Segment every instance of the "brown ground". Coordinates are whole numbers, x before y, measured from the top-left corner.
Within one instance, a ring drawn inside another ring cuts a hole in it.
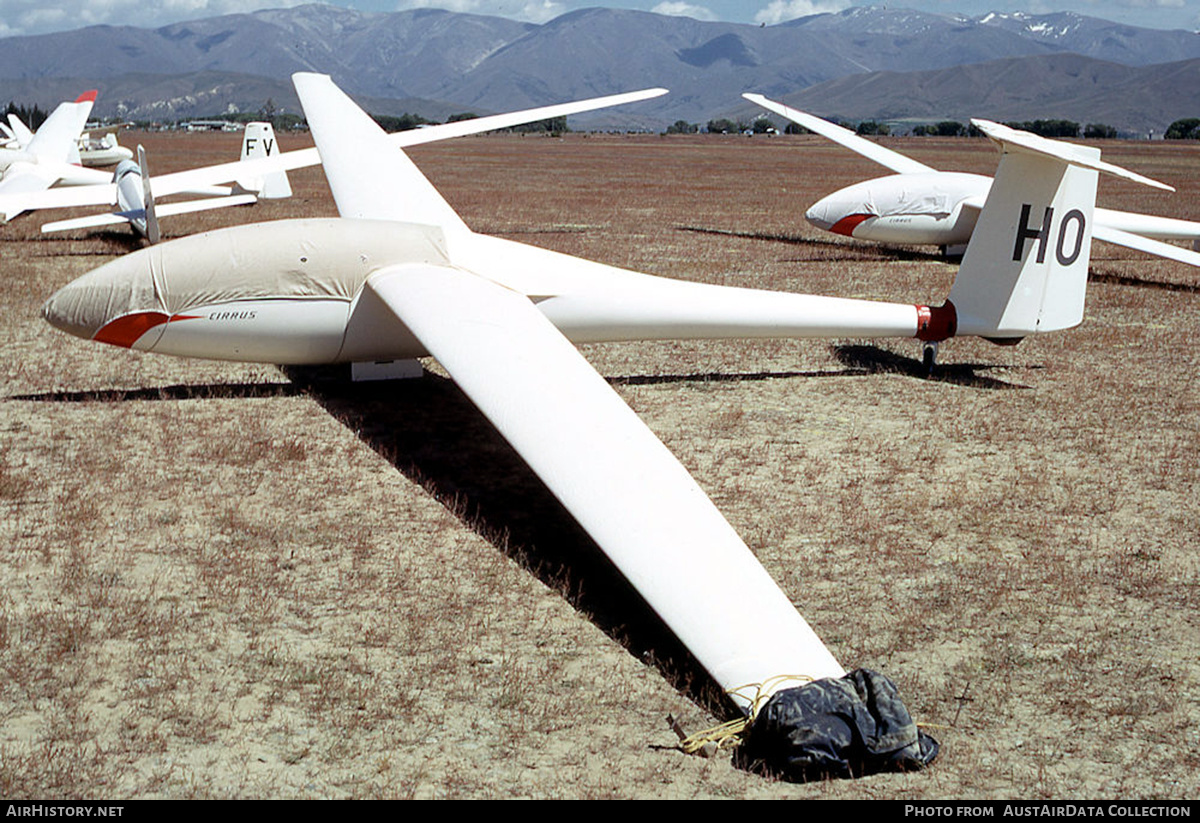
[[[39,320],[39,305],[55,288],[136,244],[119,231],[41,237],[36,214],[0,230],[3,389],[0,398],[0,795],[10,797],[400,797],[1185,798],[1200,792],[1200,617],[1200,362],[1197,270],[1097,244],[1084,326],[1006,349],[967,339],[944,345],[938,378],[922,379],[914,342],[730,342],[592,346],[584,353],[685,463],[843,663],[886,672],[944,748],[927,772],[800,786],[770,781],[676,751],[667,713],[694,731],[716,722],[704,683],[595,556],[591,546],[449,381],[435,375],[394,385],[348,386],[319,373],[145,356],[71,339]],[[891,252],[815,232],[801,214],[820,195],[881,170],[813,138],[568,137],[467,139],[413,151],[418,162],[474,228],[659,275],[804,292],[940,303],[955,271],[925,248]],[[1105,143],[1105,158],[1179,186],[1174,196],[1104,179],[1101,204],[1200,220],[1200,145]],[[168,237],[232,223],[334,213],[319,169],[294,176],[294,199],[164,221]],[[219,161],[237,152],[236,136],[144,136],[156,172]],[[933,166],[989,173],[997,157],[984,140],[906,140],[896,144]]]

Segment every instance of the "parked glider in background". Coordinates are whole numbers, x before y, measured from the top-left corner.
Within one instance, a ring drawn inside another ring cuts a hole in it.
[[[85,93],[74,101],[61,103],[28,139],[27,145],[17,149],[8,148],[0,149],[0,164],[4,169],[0,182],[0,195],[14,195],[42,191],[54,185],[85,185],[105,182],[110,179],[110,173],[80,167],[77,141],[93,105],[97,92],[93,90]],[[6,221],[15,215],[0,207],[0,217]]]
[[[0,148],[13,149],[21,149],[33,136],[16,115],[11,113],[8,116],[9,124],[0,123]]]
[[[117,125],[105,126],[89,129],[81,134],[78,140],[78,149],[82,165],[89,167],[110,166],[133,158],[132,150],[119,144],[117,133],[129,124],[122,123]]]
[[[252,132],[243,139],[243,159],[236,162],[172,173],[153,178],[151,185],[155,198],[178,193],[196,193],[221,196],[230,194],[228,189],[214,189],[215,184],[237,181],[242,188],[261,192],[264,197],[291,196],[285,172],[320,164],[321,157],[316,147],[277,153],[273,132],[268,135],[264,132],[257,143],[251,144]],[[667,89],[654,88],[437,125],[388,135],[389,142],[398,147],[416,145],[510,127],[648,99],[667,93]],[[42,192],[28,196],[0,197],[0,213],[6,221],[26,210],[89,205],[110,205],[118,202],[116,183],[106,176],[92,192]],[[160,206],[157,213],[165,215],[164,207]],[[55,230],[67,226],[53,226]],[[131,192],[138,188],[130,185]]]
[[[191,171],[151,178],[144,149],[138,145],[138,162],[124,161],[118,165],[111,184],[48,191],[26,201],[25,208],[45,208],[90,205],[117,205],[113,212],[52,222],[42,225],[43,233],[126,223],[154,244],[160,240],[159,217],[255,203],[259,196],[270,198],[291,197],[292,191],[285,171],[246,171],[259,166],[225,164],[220,180],[237,178],[237,190],[214,186],[198,191],[203,184]],[[278,156],[280,151],[270,123],[251,123],[246,126],[242,143],[241,162]],[[155,205],[155,197],[187,192],[208,195],[202,199]]]
[[[866,139],[836,124],[749,92],[742,97],[898,173],[861,182],[828,195],[809,208],[805,216],[812,225],[831,232],[888,245],[938,245],[949,254],[958,254],[966,247],[993,182],[991,178],[975,174],[939,171]],[[1200,223],[1096,208],[1093,238],[1200,267]],[[1173,239],[1192,241],[1194,252],[1160,241]]]
[[[736,688],[764,683],[768,692],[790,684],[779,677],[839,677],[844,670],[681,464],[574,347],[571,342],[760,337],[910,337],[933,342],[963,333],[1012,342],[1026,335],[1074,326],[1082,320],[1098,170],[1151,182],[1099,160],[1097,149],[1056,143],[987,122],[977,125],[1004,149],[995,183],[946,304],[936,307],[784,293],[668,280],[472,232],[411,161],[326,75],[293,76],[341,218],[291,220],[234,227],[178,239],[117,258],[61,289],[44,304],[43,316],[57,328],[87,339],[163,354],[267,363],[380,363],[433,355],[715,679],[744,710],[751,699]]]

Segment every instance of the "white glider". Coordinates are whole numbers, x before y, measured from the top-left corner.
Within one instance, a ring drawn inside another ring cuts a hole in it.
[[[241,226],[178,239],[117,258],[61,289],[44,304],[43,316],[56,327],[84,338],[151,352],[193,357],[298,364],[400,360],[432,355],[533,469],[711,675],[746,710],[745,685],[777,683],[780,676],[838,677],[845,671],[681,464],[579,353],[572,342],[753,337],[907,337],[936,342],[959,333],[1012,341],[1029,334],[1070,327],[1081,322],[1098,170],[1135,177],[1100,161],[1098,150],[1043,141],[983,121],[978,125],[1004,149],[994,187],[946,305],[936,307],[803,295],[684,282],[641,274],[473,232],[405,155],[326,75],[293,76],[341,218],[292,220]]]
[[[102,226],[128,224],[153,244],[159,241],[158,217],[167,216],[254,203],[259,196],[270,198],[291,197],[292,191],[285,171],[247,173],[246,168],[258,168],[261,164],[242,167],[237,192],[225,187],[208,186],[201,189],[203,182],[196,173],[203,169],[151,178],[144,149],[138,145],[138,163],[123,161],[117,166],[110,184],[48,191],[26,199],[22,205],[27,209],[34,209],[91,205],[117,205],[113,212],[51,222],[42,226],[43,233]],[[271,124],[263,122],[248,123],[243,136],[241,162],[279,156],[278,146]],[[200,199],[157,205],[154,197],[185,192],[206,195]],[[232,179],[235,171],[221,171],[221,180]],[[185,190],[180,184],[180,174],[192,183]],[[236,164],[223,164],[222,168],[239,169]]]
[[[316,147],[279,153],[275,149],[273,133],[261,135],[257,144],[250,148],[251,135],[249,131],[243,142],[243,158],[238,161],[157,176],[150,182],[154,196],[160,198],[175,194],[196,193],[219,197],[230,194],[230,190],[214,188],[218,184],[236,181],[243,190],[259,192],[265,197],[291,196],[285,172],[320,164],[321,157]],[[388,138],[394,146],[404,147],[517,126],[522,124],[650,99],[668,93],[663,87],[643,90],[436,125],[391,134]],[[95,205],[120,205],[116,180],[96,171],[105,178],[85,191],[59,192],[43,191],[7,197],[0,193],[0,214],[7,220],[27,210]],[[46,231],[122,222],[101,214],[97,223],[53,224]],[[169,213],[168,206],[158,206],[160,216]],[[186,204],[174,204],[175,213],[181,213]],[[216,205],[236,205],[226,201]]]
[[[952,253],[959,253],[967,244],[993,182],[991,178],[975,174],[940,171],[866,139],[836,124],[749,92],[742,97],[894,171],[894,175],[863,181],[832,193],[809,208],[805,219],[822,230],[888,245],[936,245]],[[1170,218],[1096,208],[1093,238],[1200,267],[1200,223]],[[1162,240],[1191,240],[1194,250],[1179,248]],[[1171,191],[1172,187],[1153,184]]]
[[[64,102],[55,109],[34,134],[26,136],[28,141],[22,148],[0,148],[0,164],[4,169],[0,182],[0,220],[6,221],[22,210],[10,211],[10,205],[24,195],[45,190],[55,185],[85,185],[105,182],[111,178],[109,173],[80,167],[77,140],[85,124],[97,94],[94,90],[85,93],[72,102]]]
[[[130,124],[122,124],[93,128],[82,133],[78,139],[78,149],[82,165],[89,167],[110,166],[133,158],[133,150],[119,144],[117,133]]]

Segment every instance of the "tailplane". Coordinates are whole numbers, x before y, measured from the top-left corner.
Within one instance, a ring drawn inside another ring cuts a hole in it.
[[[1168,190],[1165,185],[1101,161],[1099,149],[1054,141],[988,121],[971,121],[1001,147],[1003,153],[995,179],[968,246],[948,299],[956,315],[958,335],[978,335],[1000,342],[1014,342],[1029,334],[1070,328],[1082,322],[1098,176],[1100,171]]]

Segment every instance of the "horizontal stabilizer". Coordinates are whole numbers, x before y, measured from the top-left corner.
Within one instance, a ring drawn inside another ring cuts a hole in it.
[[[987,120],[972,119],[971,123],[978,128],[988,137],[1010,152],[1027,152],[1060,159],[1073,165],[1102,172],[1138,183],[1168,191],[1176,191],[1173,187],[1098,159],[1100,154],[1089,147],[1075,145],[1053,140]]]
[[[222,197],[194,200],[165,204],[156,204],[156,211],[159,217],[175,215],[229,207],[254,204],[258,198],[252,193],[245,193]]]

